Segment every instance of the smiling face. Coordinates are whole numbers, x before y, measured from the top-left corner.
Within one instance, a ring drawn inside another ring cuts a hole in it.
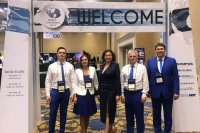
[[[66,50],[64,49],[59,49],[57,52],[57,57],[59,62],[64,62],[66,59]]]
[[[104,58],[106,63],[110,63],[112,60],[113,59],[112,54],[111,52],[106,52]]]
[[[128,57],[129,63],[133,65],[134,64],[137,62],[138,58],[138,53],[136,52],[130,52],[129,54],[128,52]]]
[[[155,50],[156,54],[158,58],[163,58],[165,55],[165,48],[162,46],[157,46]]]
[[[88,60],[89,59],[85,56],[84,55],[81,59],[81,63],[82,67],[88,67],[88,62],[89,64]]]

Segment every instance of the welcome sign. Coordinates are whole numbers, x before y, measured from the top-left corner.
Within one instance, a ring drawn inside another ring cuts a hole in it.
[[[78,3],[76,2],[45,2],[38,1],[34,3],[34,31],[37,32],[48,31],[71,32],[120,32],[152,32],[150,31],[159,32],[165,32],[165,4],[161,3],[138,3],[133,2],[129,3],[122,3],[96,2],[89,3],[81,2]]]

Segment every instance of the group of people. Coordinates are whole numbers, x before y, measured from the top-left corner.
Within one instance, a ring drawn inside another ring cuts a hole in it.
[[[54,133],[57,113],[59,106],[60,108],[60,133],[64,133],[66,121],[67,111],[69,100],[74,101],[74,107],[73,112],[78,115],[80,115],[80,119],[81,133],[87,133],[88,126],[90,117],[97,112],[95,97],[96,96],[100,103],[100,119],[105,125],[104,133],[113,133],[112,125],[113,125],[115,118],[117,101],[122,101],[125,105],[125,113],[127,125],[127,133],[134,133],[134,119],[136,119],[136,125],[137,133],[144,133],[145,126],[144,121],[144,103],[149,95],[150,95],[152,101],[153,117],[153,124],[155,133],[162,133],[161,122],[161,109],[163,105],[164,117],[164,133],[170,133],[172,125],[172,112],[173,100],[179,99],[179,79],[176,60],[165,55],[166,48],[164,44],[158,43],[155,47],[156,56],[149,59],[146,68],[144,65],[137,63],[138,55],[137,51],[132,49],[127,52],[129,64],[126,65],[120,70],[119,64],[115,62],[115,55],[112,50],[105,50],[102,55],[103,64],[100,68],[98,78],[94,67],[89,66],[89,60],[87,55],[82,55],[80,58],[80,69],[74,70],[73,66],[70,63],[66,62],[66,49],[60,46],[57,50],[58,61],[49,66],[45,83],[47,101],[50,105],[49,133]]]

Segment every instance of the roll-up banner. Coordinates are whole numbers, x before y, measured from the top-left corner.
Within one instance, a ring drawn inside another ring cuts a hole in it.
[[[66,1],[68,2],[60,1],[34,1],[34,32],[45,32],[49,31],[64,32],[165,32],[165,3],[152,3],[148,2],[144,3],[134,2],[91,2],[74,2]]]
[[[7,29],[5,35],[4,57],[4,61],[2,73],[2,79],[0,91],[0,133],[28,133],[32,131],[31,122],[31,114],[32,109],[31,107],[33,102],[31,101],[32,95],[31,89],[32,79],[32,68],[31,70],[32,64],[32,49],[30,31],[30,18],[31,0],[8,0]]]
[[[173,112],[173,130],[176,132],[185,132],[200,131],[200,100],[198,90],[197,78],[194,51],[192,33],[190,17],[189,6],[188,0],[169,0],[168,2],[170,22],[169,29],[169,34],[168,55],[177,59],[178,68],[180,79],[180,96],[179,100],[174,101]]]

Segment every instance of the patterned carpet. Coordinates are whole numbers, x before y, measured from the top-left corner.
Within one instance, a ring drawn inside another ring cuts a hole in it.
[[[41,121],[40,123],[35,130],[34,133],[47,133],[48,131],[49,110],[49,106],[47,105],[46,104],[44,90],[45,89],[41,89],[41,114]],[[68,108],[67,121],[65,132],[68,133],[79,133],[80,131],[80,129],[79,116],[75,115],[72,111],[73,111],[73,105],[74,104],[70,103]],[[115,121],[114,128],[115,133],[126,133],[126,129],[125,112],[124,104],[123,104],[120,102],[118,102],[117,108],[117,112]],[[104,124],[100,122],[99,118],[100,114],[99,109],[99,104],[97,101],[97,106],[98,110],[97,113],[90,118],[90,121],[88,129],[88,133],[103,133]],[[152,122],[151,103],[149,99],[148,100],[145,104],[145,113],[144,111],[145,119],[145,133],[153,133]],[[57,117],[56,126],[56,133],[59,131],[59,116]]]

